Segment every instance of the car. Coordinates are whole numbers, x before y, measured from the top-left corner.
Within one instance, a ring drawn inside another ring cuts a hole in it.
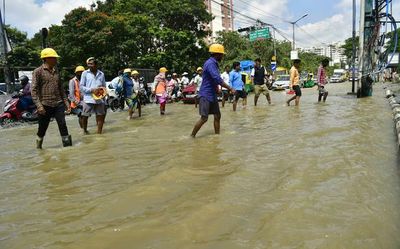
[[[355,81],[359,81],[359,74],[358,70],[356,70],[354,75],[355,77],[354,76],[355,80],[354,78]],[[349,81],[352,81],[353,79],[352,71],[351,73],[350,71],[349,77]]]
[[[7,90],[7,88],[6,83],[0,83],[0,91],[6,92]]]
[[[341,74],[335,73],[331,76],[330,81],[330,83],[338,83],[343,82],[343,79]]]
[[[290,85],[290,76],[288,75],[280,75],[277,79],[272,85],[272,90],[282,90],[289,89]]]
[[[192,84],[190,85],[189,85],[183,89],[182,94],[183,98],[182,99],[183,103],[188,104],[193,104],[195,103],[196,93],[197,86],[193,84]]]

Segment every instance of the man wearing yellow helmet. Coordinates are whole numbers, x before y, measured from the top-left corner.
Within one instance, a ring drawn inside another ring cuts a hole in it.
[[[160,115],[165,115],[165,111],[166,103],[168,98],[167,89],[166,72],[168,71],[165,67],[161,67],[163,68],[160,68],[159,73],[155,78],[154,83],[155,83],[155,87],[154,93],[156,96],[157,101],[160,105]]]
[[[71,136],[69,135],[65,119],[65,111],[70,112],[70,106],[66,95],[62,86],[59,73],[56,68],[58,55],[54,49],[47,48],[42,50],[41,55],[41,59],[43,59],[43,65],[33,71],[32,88],[32,99],[37,107],[37,111],[39,115],[39,121],[36,145],[37,149],[42,149],[43,140],[49,125],[51,118],[55,118],[57,122],[62,141],[64,147],[72,146]]]
[[[82,66],[77,66],[75,70],[75,75],[69,82],[69,97],[68,95],[71,105],[71,112],[76,115],[78,116],[78,120],[81,130],[83,127],[83,122],[81,114],[82,114],[82,103],[81,105],[82,98],[79,85],[80,83],[81,76],[84,70],[86,69]]]
[[[195,137],[197,133],[200,129],[207,121],[210,114],[214,114],[214,128],[215,134],[220,134],[220,123],[221,115],[218,102],[217,95],[218,87],[219,85],[229,90],[233,93],[235,93],[235,90],[225,82],[223,80],[220,75],[218,63],[221,61],[224,55],[224,49],[223,45],[219,44],[212,44],[209,49],[211,56],[205,63],[203,67],[202,82],[199,93],[199,113],[201,117],[199,121],[195,125],[192,132],[191,136]]]

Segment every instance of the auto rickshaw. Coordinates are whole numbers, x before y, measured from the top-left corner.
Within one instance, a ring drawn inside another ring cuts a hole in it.
[[[313,78],[314,77],[313,73],[309,73],[306,80],[305,81],[303,87],[306,88],[311,88],[315,86],[316,84]]]

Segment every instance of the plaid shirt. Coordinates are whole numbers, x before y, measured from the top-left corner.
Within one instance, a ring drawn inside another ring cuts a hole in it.
[[[317,77],[317,81],[318,85],[324,86],[326,83],[326,73],[325,69],[321,64],[318,69]]]
[[[43,65],[33,71],[32,88],[32,98],[37,107],[41,107],[46,106],[55,107],[59,105],[59,104],[63,102],[67,104],[68,102],[66,95],[62,87],[60,77],[58,71],[54,69],[52,70]]]

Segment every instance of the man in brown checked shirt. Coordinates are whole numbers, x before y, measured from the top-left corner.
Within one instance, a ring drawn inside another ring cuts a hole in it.
[[[55,50],[46,47],[41,53],[41,59],[43,59],[43,65],[33,71],[32,88],[32,98],[37,107],[37,111],[39,115],[39,123],[36,144],[38,149],[42,149],[43,140],[52,117],[56,119],[61,137],[62,137],[63,147],[72,146],[71,136],[69,135],[65,119],[65,111],[67,107],[67,114],[71,111],[67,97],[62,87],[62,86],[59,74],[56,68],[58,55]]]

